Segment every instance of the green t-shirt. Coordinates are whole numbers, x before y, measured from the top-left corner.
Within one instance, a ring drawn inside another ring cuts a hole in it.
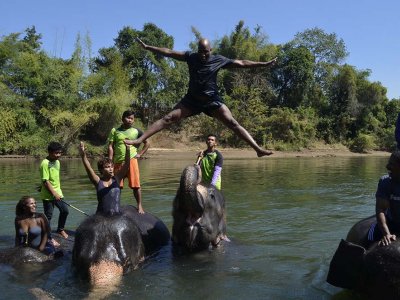
[[[108,137],[108,142],[113,142],[114,152],[113,159],[114,163],[120,163],[124,162],[125,158],[125,151],[126,147],[123,141],[126,139],[134,140],[140,137],[144,133],[138,129],[133,127],[126,129],[120,127],[118,128],[113,128],[110,133]],[[137,148],[131,145],[130,155],[130,159],[134,158],[137,154]]]
[[[39,170],[40,170],[41,182],[42,182],[41,187],[41,195],[40,195],[42,200],[54,200],[53,196],[44,185],[44,181],[49,181],[56,192],[63,198],[60,181],[60,164],[59,160],[51,161],[46,158],[41,162]]]
[[[200,168],[201,166],[202,176],[202,181],[210,184],[212,180],[214,172],[215,167],[218,166],[222,168],[223,162],[223,157],[221,153],[217,150],[214,150],[214,152],[210,152],[206,151],[204,151],[204,156],[201,161]],[[221,175],[219,175],[215,185],[217,189],[221,190]]]

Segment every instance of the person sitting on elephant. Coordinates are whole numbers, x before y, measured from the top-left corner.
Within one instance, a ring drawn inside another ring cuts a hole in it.
[[[114,165],[112,160],[108,158],[104,158],[98,161],[98,171],[100,172],[100,176],[96,175],[89,162],[86,155],[84,143],[80,141],[79,150],[81,158],[89,178],[96,188],[98,203],[96,214],[111,215],[120,213],[120,196],[121,190],[119,184],[122,178],[124,178],[129,168],[130,154],[130,146],[126,144],[125,160],[121,169],[114,175]]]
[[[379,181],[376,193],[376,217],[377,221],[371,225],[368,234],[368,242],[379,241],[379,245],[384,246],[389,245],[392,241],[396,240],[396,234],[400,234],[400,156],[400,150],[397,150],[391,154],[386,167],[388,171],[388,174],[381,177]]]
[[[49,240],[50,225],[45,215],[41,213],[36,213],[36,200],[30,196],[23,196],[19,201],[16,206],[15,229],[15,246],[24,246],[34,248],[48,255],[55,252],[54,245]]]

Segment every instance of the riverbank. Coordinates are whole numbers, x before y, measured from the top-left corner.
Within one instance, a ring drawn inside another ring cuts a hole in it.
[[[366,153],[355,153],[345,149],[320,149],[310,150],[295,151],[274,151],[271,156],[261,158],[259,159],[277,158],[300,157],[349,157],[372,156],[389,156],[390,152],[380,151],[373,151]],[[185,157],[195,157],[196,155],[201,149],[185,150],[172,149],[150,148],[146,154],[146,157],[150,158]],[[224,158],[234,159],[245,158],[256,158],[256,154],[254,150],[248,149],[217,148],[223,154]]]
[[[278,158],[301,157],[349,157],[372,156],[389,156],[391,152],[379,151],[371,151],[367,153],[356,153],[352,152],[347,149],[337,149],[332,148],[328,149],[307,149],[299,151],[274,151],[271,156],[261,158],[259,159]],[[202,149],[198,148],[186,149],[150,148],[144,157],[149,159],[154,158],[161,159],[174,158],[178,159],[181,158],[186,158],[195,157]],[[223,154],[224,158],[231,159],[256,158],[256,153],[251,149],[243,149],[223,148],[219,147],[218,149]],[[29,159],[35,159],[35,157],[26,155],[1,155],[0,159],[14,160]],[[80,157],[64,156],[63,158],[77,159]]]

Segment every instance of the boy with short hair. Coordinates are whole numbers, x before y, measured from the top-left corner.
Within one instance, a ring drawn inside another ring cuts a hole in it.
[[[198,158],[198,163],[200,166],[202,174],[202,181],[205,183],[210,184],[214,186],[219,190],[221,190],[221,176],[223,161],[223,157],[221,153],[216,149],[217,143],[217,137],[213,134],[209,134],[206,141],[207,149],[199,153]]]
[[[41,162],[39,170],[40,170],[41,182],[41,194],[40,194],[43,204],[44,212],[50,224],[52,218],[54,207],[55,205],[59,210],[59,214],[57,231],[63,238],[68,238],[68,234],[65,232],[64,228],[69,211],[67,206],[63,201],[63,195],[60,182],[60,164],[59,159],[62,154],[62,145],[57,142],[51,142],[48,146],[48,156]],[[58,243],[50,237],[48,238],[51,239],[54,245],[58,245]]]
[[[114,172],[117,173],[122,167],[125,157],[126,146],[124,140],[134,140],[140,137],[143,133],[140,129],[133,127],[134,119],[134,111],[128,110],[123,112],[122,117],[122,123],[120,127],[112,129],[108,137],[108,158],[113,159],[114,165]],[[128,177],[129,186],[133,191],[134,196],[137,202],[137,208],[139,213],[143,214],[144,212],[142,205],[142,201],[139,170],[137,159],[146,153],[150,145],[148,141],[144,139],[142,150],[138,153],[138,148],[135,147],[131,147],[130,152],[130,161],[129,170],[126,176],[120,181],[120,187],[123,188],[124,178]]]

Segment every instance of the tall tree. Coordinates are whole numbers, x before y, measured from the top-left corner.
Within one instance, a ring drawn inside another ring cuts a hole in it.
[[[314,84],[313,70],[314,66],[314,59],[310,51],[306,48],[302,46],[298,47],[294,47],[290,44],[286,44],[281,49],[276,66],[273,70],[273,87],[278,91],[278,96],[274,105],[278,106],[294,108],[301,106],[311,106],[309,102],[310,97],[310,93]]]
[[[316,80],[322,87],[323,91],[328,92],[330,81],[336,71],[338,66],[343,63],[348,54],[343,39],[337,37],[336,33],[325,33],[325,31],[316,27],[296,34],[292,42],[293,46],[301,46],[305,47],[314,55],[316,64],[315,67],[314,72]]]

